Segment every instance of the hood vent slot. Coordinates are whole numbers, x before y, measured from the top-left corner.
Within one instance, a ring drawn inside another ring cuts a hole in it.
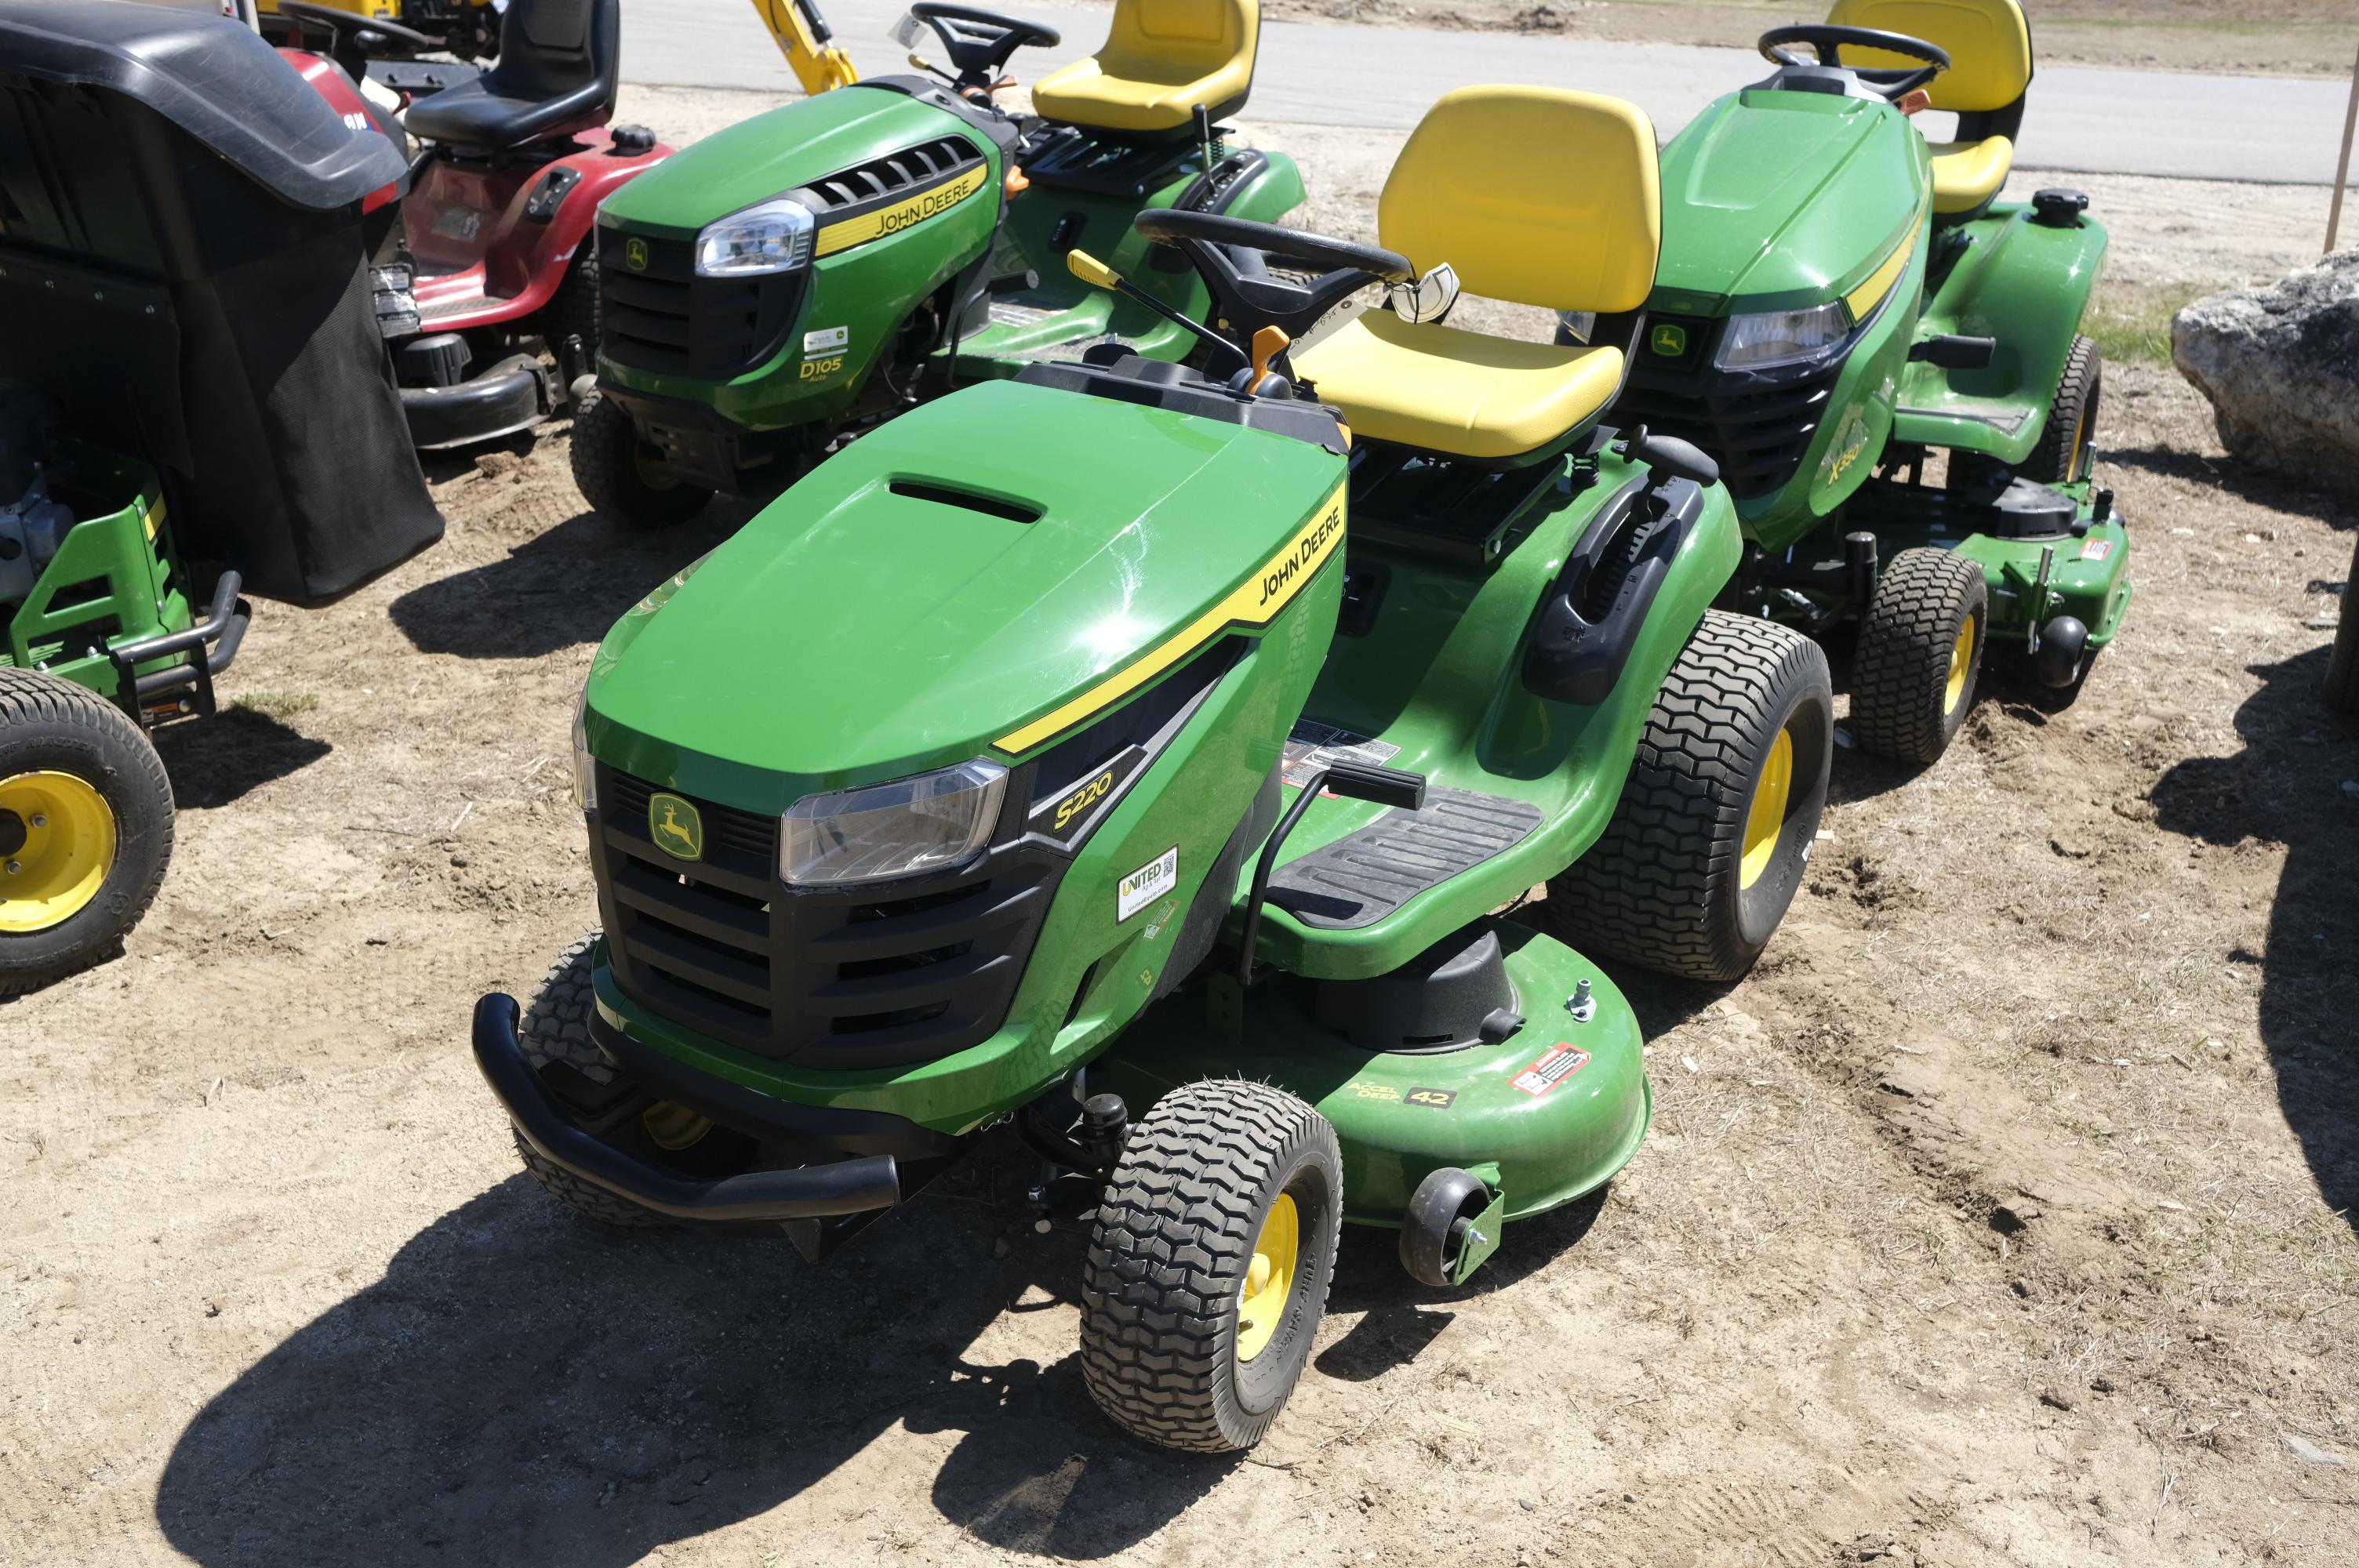
[[[915,480],[898,479],[890,481],[889,490],[897,496],[963,509],[1027,525],[1038,521],[1047,509],[1039,503],[973,492],[939,483]]]
[[[863,207],[921,187],[926,187],[982,160],[982,155],[968,139],[952,134],[888,154],[812,181],[802,193],[815,214],[831,214]]]

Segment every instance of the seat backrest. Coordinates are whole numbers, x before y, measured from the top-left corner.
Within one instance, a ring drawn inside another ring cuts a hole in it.
[[[618,0],[511,0],[501,21],[500,55],[485,80],[486,90],[496,97],[542,102],[616,76],[619,27]]]
[[[1562,89],[1523,86],[1473,86],[1449,92],[1426,114],[1404,146],[1384,187],[1379,204],[1380,243],[1408,257],[1421,272],[1447,262],[1469,294],[1552,309],[1617,313],[1640,308],[1654,287],[1662,233],[1658,148],[1651,122],[1636,106],[1614,98]]]
[[[1831,25],[1865,27],[1905,35],[1940,47],[1951,56],[1951,69],[1936,76],[1927,89],[1933,109],[1972,114],[1994,113],[2010,108],[2023,98],[2033,75],[2030,28],[2017,0],[1838,0],[1829,18]],[[1844,51],[1845,63],[1879,68],[1912,69],[1923,63],[1889,51]]]
[[[1258,38],[1259,0],[1116,0],[1108,38],[1100,59],[1123,62],[1151,59],[1177,68],[1167,71],[1170,80],[1185,80],[1211,74],[1240,58],[1250,74]]]

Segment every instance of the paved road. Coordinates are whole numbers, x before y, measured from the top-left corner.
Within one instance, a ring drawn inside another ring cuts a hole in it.
[[[1586,41],[1559,38],[1272,22],[1266,25],[1250,114],[1273,121],[1406,129],[1442,91],[1477,81],[1540,81],[1616,93],[1640,103],[1668,137],[1717,94],[1767,70],[1752,50]],[[2055,66],[2038,73],[2018,161],[2030,168],[2245,180],[2332,183],[2347,87],[2325,81],[2111,70]],[[747,0],[625,0],[625,79],[644,83],[796,92],[795,82]],[[884,37],[903,0],[821,0],[841,41],[871,74],[899,69],[898,51]],[[1015,65],[1026,81],[1094,49],[1105,35],[1106,13],[1002,0],[1004,7],[1063,31],[1061,47],[1020,52]]]

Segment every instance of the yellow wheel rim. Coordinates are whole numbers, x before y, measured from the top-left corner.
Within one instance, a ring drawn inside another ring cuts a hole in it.
[[[652,1141],[664,1150],[673,1152],[684,1151],[701,1141],[714,1125],[708,1118],[675,1102],[664,1101],[649,1106],[642,1114],[642,1124]]]
[[[1955,713],[1963,697],[1971,669],[1976,630],[1976,619],[1970,615],[1962,627],[1954,644],[1944,692],[1944,717]]]
[[[1748,813],[1741,864],[1741,888],[1751,889],[1766,872],[1777,849],[1785,824],[1792,781],[1794,751],[1790,730],[1781,730],[1770,749]]]
[[[0,777],[0,845],[13,845],[0,859],[0,933],[28,934],[60,925],[90,905],[116,863],[118,842],[115,816],[103,796],[89,782],[70,773],[43,771]]]
[[[1281,1193],[1273,1206],[1256,1242],[1240,1301],[1236,1356],[1240,1362],[1250,1362],[1266,1347],[1285,1314],[1298,1267],[1300,1221],[1292,1196]]]

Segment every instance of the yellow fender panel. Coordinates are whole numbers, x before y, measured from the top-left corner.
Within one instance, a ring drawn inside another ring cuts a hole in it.
[[[1319,397],[1340,407],[1356,435],[1473,459],[1495,460],[1521,455],[1546,446],[1602,411],[1619,389],[1624,356],[1618,348],[1551,345],[1496,338],[1432,323],[1411,323],[1388,311],[1373,309],[1293,358],[1298,372],[1315,383]]]

